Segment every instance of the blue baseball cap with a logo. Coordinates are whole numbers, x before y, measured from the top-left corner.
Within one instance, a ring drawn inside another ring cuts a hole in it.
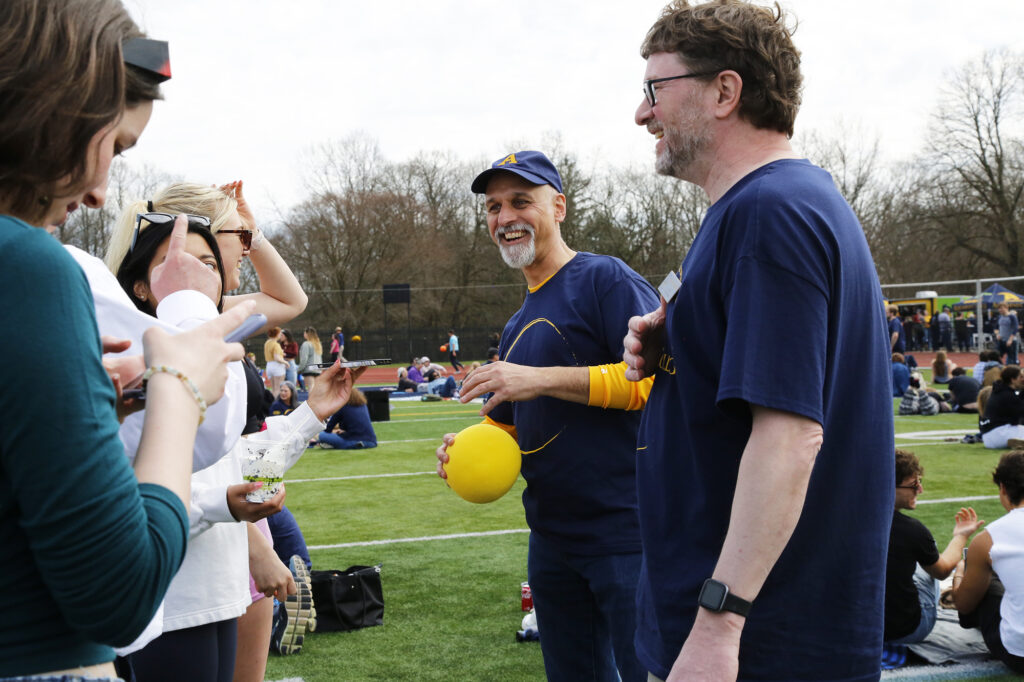
[[[563,193],[561,178],[553,163],[542,152],[529,150],[511,153],[494,162],[491,167],[478,175],[474,180],[470,189],[477,194],[484,193],[491,177],[496,173],[505,171],[517,174],[529,182],[538,185],[548,184],[555,188],[559,193]]]

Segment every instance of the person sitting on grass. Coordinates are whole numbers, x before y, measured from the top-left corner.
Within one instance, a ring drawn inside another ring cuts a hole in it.
[[[932,379],[933,383],[940,384],[948,384],[950,380],[952,371],[957,368],[957,364],[948,359],[946,352],[939,350],[932,363],[933,374]]]
[[[1024,427],[1021,423],[1024,419],[1024,399],[1019,395],[1024,386],[1024,377],[1019,366],[1011,365],[1002,369],[999,379],[992,386],[992,391],[979,422],[979,427],[985,447],[991,449],[1003,449],[1011,446],[1009,441],[1024,439]]]
[[[365,395],[357,389],[353,389],[348,402],[329,419],[326,426],[326,430],[319,434],[319,447],[326,449],[363,449],[377,447],[377,438],[371,422]]]
[[[943,396],[933,391],[929,391],[926,384],[920,374],[916,372],[911,374],[909,381],[909,386],[904,394],[899,406],[898,411],[901,416],[916,415],[932,416],[942,412],[948,412],[952,409]]]
[[[895,351],[892,356],[893,397],[902,397],[908,389],[910,380],[910,370],[905,361],[904,355]]]
[[[420,385],[417,389],[418,392],[437,395],[443,398],[459,398],[458,384],[452,376],[438,377],[425,384]]]
[[[958,367],[951,371],[952,376],[948,385],[951,394],[954,411],[960,413],[978,413],[978,394],[982,387],[978,380],[966,375],[964,368]]]
[[[285,415],[289,414],[298,407],[297,392],[293,383],[289,381],[284,381],[279,390],[277,397],[271,406],[270,411],[270,415]]]
[[[989,352],[989,361],[983,374],[982,381],[982,386],[991,386],[999,379],[1004,366],[1001,360],[1001,357],[998,352],[993,350]]]
[[[984,379],[986,371],[992,367],[997,367],[1001,365],[997,351],[981,350],[979,353],[979,362],[975,364],[972,370],[972,376],[980,382]]]
[[[923,641],[931,631],[935,623],[939,593],[938,581],[944,579],[953,571],[970,536],[983,525],[973,508],[961,508],[954,517],[953,537],[940,555],[932,534],[919,520],[903,514],[900,510],[916,508],[917,497],[923,490],[923,468],[915,455],[908,451],[897,449],[895,453],[895,508],[890,534],[886,573],[884,639],[887,644],[911,644]]]
[[[447,372],[444,366],[432,364],[428,356],[423,356],[421,359],[421,365],[420,370],[427,383],[443,377],[447,376]]]
[[[978,627],[991,654],[1017,674],[1024,674],[1024,451],[1014,450],[1003,455],[993,473],[993,481],[998,485],[1000,502],[1008,513],[992,523],[974,539],[968,550],[966,562],[959,562],[953,581],[953,596],[962,627]]]
[[[409,366],[398,370],[398,390],[411,393],[416,392],[418,386],[426,382],[420,370],[423,361],[418,357],[413,357]]]

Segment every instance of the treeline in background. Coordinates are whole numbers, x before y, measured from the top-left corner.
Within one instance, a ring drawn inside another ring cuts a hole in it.
[[[482,199],[469,191],[470,182],[483,167],[443,152],[422,153],[403,162],[384,158],[374,139],[359,135],[323,144],[314,150],[306,200],[282,211],[268,233],[311,297],[306,312],[291,324],[294,331],[310,324],[327,333],[340,323],[349,339],[358,334],[364,341],[346,346],[346,355],[378,356],[386,353],[404,361],[409,353],[440,355],[437,345],[447,339],[447,328],[458,330],[466,358],[482,358],[490,339],[522,301],[526,290],[521,274],[505,266],[488,234]],[[951,74],[940,93],[923,148],[909,159],[884,160],[878,140],[855,125],[838,124],[834,130],[797,134],[796,150],[829,171],[862,223],[882,283],[1012,276],[1024,273],[1024,54],[998,50],[985,54]],[[562,174],[569,212],[561,231],[570,248],[617,256],[655,284],[682,261],[698,229],[708,202],[699,187],[654,174],[653,162],[641,168],[590,166],[554,136],[544,149]],[[57,236],[101,257],[121,206],[178,179],[151,168],[133,168],[118,160],[112,169],[106,208],[75,212]],[[382,284],[409,283],[411,304],[382,304]],[[243,276],[243,291],[256,289],[251,269]]]

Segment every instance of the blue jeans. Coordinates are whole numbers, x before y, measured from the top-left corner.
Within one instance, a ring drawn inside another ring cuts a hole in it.
[[[324,431],[319,434],[318,438],[319,442],[329,445],[336,449],[354,449],[373,448],[377,446],[377,443],[372,441],[361,441],[348,439],[338,434],[328,432]]]
[[[417,392],[438,394],[444,397],[453,397],[458,385],[452,376],[447,377],[438,378],[425,384],[421,384],[417,389]]]
[[[1015,337],[1014,342],[1010,343],[1003,340],[998,340],[998,349],[1001,355],[1006,354],[1006,365],[1015,364],[1019,363],[1018,362],[1017,341]]]
[[[917,590],[921,609],[921,619],[915,631],[899,639],[886,643],[893,644],[912,644],[922,642],[931,632],[936,622],[937,608],[939,597],[939,581],[930,576],[919,564],[915,571],[913,578]]]
[[[280,512],[268,516],[267,520],[273,540],[274,550],[283,564],[287,566],[291,556],[296,555],[300,556],[308,568],[312,569],[312,564],[303,534],[293,515],[287,506],[283,506]]]
[[[549,682],[573,680],[591,680],[598,682],[635,682],[646,682],[647,672],[637,659],[634,647],[635,621],[635,596],[641,560],[641,553],[591,556],[565,553],[554,543],[531,532],[529,542],[528,575],[535,607],[546,674]]]

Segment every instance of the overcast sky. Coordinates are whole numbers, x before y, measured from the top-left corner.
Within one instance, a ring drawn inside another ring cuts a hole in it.
[[[139,146],[128,153],[129,163],[150,165],[201,183],[243,179],[261,220],[274,218],[272,206],[286,207],[304,198],[304,161],[312,145],[362,132],[376,139],[386,157],[399,162],[421,151],[451,151],[464,160],[489,162],[504,155],[514,141],[536,148],[553,131],[594,170],[605,164],[653,167],[653,138],[633,123],[645,65],[638,52],[642,38],[664,4],[662,0],[520,0],[505,2],[454,0],[369,2],[346,0],[124,0],[132,15],[152,37],[170,41],[173,77]],[[887,158],[907,158],[920,147],[942,83],[949,72],[991,48],[1024,49],[1024,0],[863,0],[853,3],[830,0],[789,0],[781,3],[800,23],[794,39],[803,56],[805,99],[797,122],[797,136],[810,129],[828,132],[860,126],[867,138],[877,135]]]

